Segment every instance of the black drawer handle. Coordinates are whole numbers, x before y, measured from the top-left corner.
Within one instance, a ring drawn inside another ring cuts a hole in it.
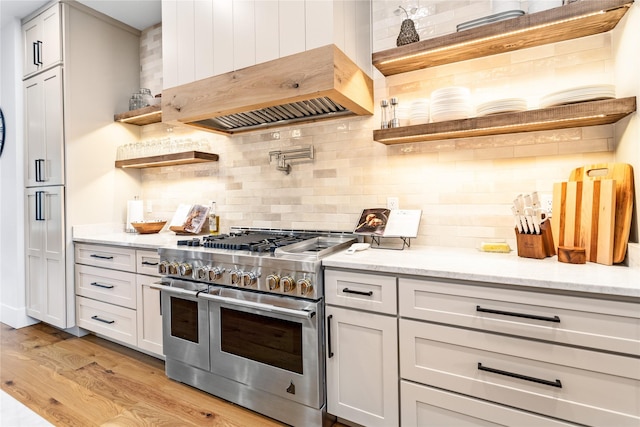
[[[146,261],[142,261],[142,265],[155,266],[156,266],[160,263],[156,262],[154,263],[152,262]]]
[[[111,324],[115,323],[115,320],[107,320],[103,319],[96,315],[95,315],[91,317],[91,319],[99,321],[107,324]]]
[[[96,282],[92,282],[91,285],[94,286],[103,288],[108,289],[113,289],[114,287],[114,285],[107,285]]]
[[[104,256],[95,254],[91,254],[90,257],[95,258],[109,260],[111,260],[115,257],[111,256]]]
[[[371,291],[366,292],[362,291],[352,290],[347,288],[343,288],[343,293],[357,294],[358,295],[371,296],[373,295],[373,292]]]
[[[483,308],[477,304],[476,311],[481,312],[511,316],[532,319],[552,322],[556,323],[560,323],[560,319],[558,316],[548,317],[522,313],[512,312]]]
[[[482,366],[482,363],[478,362],[478,370],[485,371],[497,374],[511,377],[524,380],[559,388],[562,388],[561,380],[557,379],[555,381],[551,381],[537,378],[515,373],[510,372]]]

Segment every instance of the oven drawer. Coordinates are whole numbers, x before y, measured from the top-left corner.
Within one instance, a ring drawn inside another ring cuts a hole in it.
[[[158,266],[160,261],[160,257],[157,251],[150,251],[136,250],[136,269],[137,273],[142,274],[154,276],[160,276],[158,270]]]
[[[136,311],[106,303],[78,296],[76,299],[76,315],[78,326],[124,343],[135,346],[137,341]]]
[[[136,309],[136,289],[135,285],[136,281],[135,274],[131,273],[111,270],[76,264],[76,294],[82,296],[106,302],[115,304],[132,309]]]
[[[326,303],[328,304],[395,315],[397,312],[396,278],[392,276],[377,275],[333,270],[328,269],[324,271]]]
[[[640,354],[640,305],[636,303],[560,295],[522,290],[470,285],[433,280],[419,280],[400,278],[399,283],[399,308],[401,317],[424,320],[538,339],[635,355]]]
[[[640,359],[507,336],[410,320],[400,319],[400,370],[402,378],[569,421],[591,425],[637,426],[640,421]]]
[[[75,244],[75,262],[77,263],[126,271],[132,272],[136,272],[136,253],[135,249],[96,245],[79,244]]]
[[[576,426],[572,424],[493,403],[402,380],[400,385],[401,391],[401,413],[402,427],[453,426],[534,426],[565,427]]]

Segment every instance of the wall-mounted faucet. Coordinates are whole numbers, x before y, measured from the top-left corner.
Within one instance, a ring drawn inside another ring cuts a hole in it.
[[[312,145],[311,145],[306,148],[295,149],[289,150],[281,150],[273,151],[269,152],[269,163],[275,158],[277,160],[277,164],[276,169],[283,172],[288,175],[291,170],[291,165],[286,161],[294,159],[314,159],[314,149]]]

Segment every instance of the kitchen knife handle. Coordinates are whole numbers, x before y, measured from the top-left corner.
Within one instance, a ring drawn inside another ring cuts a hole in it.
[[[478,362],[478,370],[485,371],[497,374],[511,377],[524,380],[542,384],[554,387],[562,388],[562,384],[560,380],[556,379],[555,381],[551,381],[534,377],[524,375],[502,370],[486,367],[482,365],[482,363]]]
[[[556,323],[560,323],[560,319],[557,315],[552,317],[535,315],[531,314],[512,312],[483,308],[479,305],[476,305],[476,312],[481,312],[511,316],[531,319],[538,320],[547,321]]]
[[[109,320],[103,319],[96,315],[95,315],[91,317],[91,319],[99,321],[104,323],[111,324],[115,323],[115,320]]]
[[[38,221],[44,221],[45,219],[43,213],[43,197],[44,191],[36,191],[35,194],[35,220]]]
[[[333,317],[333,315],[329,315],[328,317],[327,315],[327,329],[328,349],[328,358],[333,358],[334,354],[332,350],[332,346],[331,327],[331,320]]]
[[[109,260],[111,260],[115,257],[111,256],[104,256],[95,254],[91,254],[90,257],[95,258]]]
[[[352,290],[347,288],[343,288],[343,293],[347,293],[360,295],[367,296],[372,296],[374,292],[370,291],[366,292],[362,291]]]
[[[114,287],[114,285],[107,285],[96,282],[92,282],[90,285],[107,289],[113,289]]]

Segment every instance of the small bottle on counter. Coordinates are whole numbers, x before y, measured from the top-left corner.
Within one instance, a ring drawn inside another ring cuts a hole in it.
[[[216,213],[216,203],[215,201],[211,201],[209,213],[209,233],[212,235],[218,235],[219,233],[219,217]]]

